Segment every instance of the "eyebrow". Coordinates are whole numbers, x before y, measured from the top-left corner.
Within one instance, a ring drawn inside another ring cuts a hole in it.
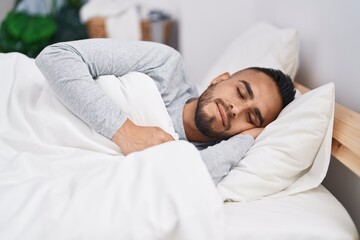
[[[243,83],[250,97],[251,100],[252,98],[253,100],[254,96],[252,89],[250,85],[247,81],[243,80],[238,80]],[[257,108],[255,108],[255,114],[258,119],[260,123],[260,126],[257,127],[261,127],[263,124],[264,123],[264,119],[259,109]]]

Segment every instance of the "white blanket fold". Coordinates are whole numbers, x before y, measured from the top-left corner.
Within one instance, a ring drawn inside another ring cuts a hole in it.
[[[188,142],[174,141],[144,150],[124,157],[114,143],[95,132],[66,109],[56,98],[31,59],[16,53],[0,54],[0,70],[1,74],[0,105],[0,239],[47,239],[194,239],[223,239],[223,222],[222,201],[196,148]],[[156,109],[157,116],[162,120],[159,124],[162,128],[175,136],[164,106],[149,104]],[[102,86],[106,91],[106,84],[112,81],[117,85],[119,79],[102,79],[107,83]],[[135,120],[140,118],[141,111],[128,114]],[[128,105],[137,99],[126,95]],[[130,81],[121,82],[129,87]],[[137,74],[132,74],[139,79],[143,77]]]

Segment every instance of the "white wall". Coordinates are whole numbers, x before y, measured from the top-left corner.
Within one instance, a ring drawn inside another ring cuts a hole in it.
[[[358,91],[360,87],[360,8],[360,0],[295,0],[291,1],[283,0],[221,0],[199,0],[195,1],[185,0],[181,7],[181,47],[187,66],[190,77],[194,79],[202,78],[208,69],[224,48],[231,40],[254,22],[263,20],[281,27],[294,27],[300,32],[301,62],[300,71],[303,78],[301,81],[309,87],[313,88],[322,84],[333,81],[336,85],[337,101],[360,113],[360,95]]]
[[[0,0],[0,22],[2,22],[2,21],[6,16],[6,15],[8,12],[13,6],[15,2],[15,0]]]
[[[203,78],[223,49],[239,34],[256,21],[265,21],[281,27],[293,27],[299,31],[300,39],[300,66],[298,76],[296,80],[311,88],[330,82],[334,82],[336,86],[336,101],[360,113],[360,0],[354,0],[249,0],[184,0],[181,5],[181,17],[180,48],[183,54],[188,74],[192,81]],[[324,185],[340,200],[350,213],[360,232],[360,178],[345,168],[333,158]]]

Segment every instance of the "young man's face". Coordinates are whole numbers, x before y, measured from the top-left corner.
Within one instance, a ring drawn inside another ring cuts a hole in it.
[[[221,75],[213,80],[212,85],[208,87],[200,97],[198,103],[195,115],[195,122],[198,129],[206,136],[220,140],[228,138],[243,131],[258,127],[264,127],[275,119],[282,109],[282,99],[276,84],[270,77],[263,73],[252,70],[244,70],[230,77],[228,73]]]

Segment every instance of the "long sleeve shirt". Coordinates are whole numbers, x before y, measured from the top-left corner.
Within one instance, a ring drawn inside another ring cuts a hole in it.
[[[89,39],[55,44],[45,48],[36,59],[37,65],[61,102],[71,111],[99,133],[111,139],[118,129],[123,125],[127,118],[127,114],[104,93],[93,80],[102,75],[110,75],[121,76],[134,71],[146,74],[154,80],[163,100],[174,126],[175,130],[179,135],[180,139],[187,140],[183,124],[183,108],[188,99],[197,97],[196,93],[187,81],[184,72],[181,55],[172,48],[161,44],[149,42],[126,42],[113,39]],[[221,142],[203,143],[193,143],[199,149],[203,160],[209,171],[216,184],[238,163],[255,141],[250,135],[243,135],[239,134]]]

